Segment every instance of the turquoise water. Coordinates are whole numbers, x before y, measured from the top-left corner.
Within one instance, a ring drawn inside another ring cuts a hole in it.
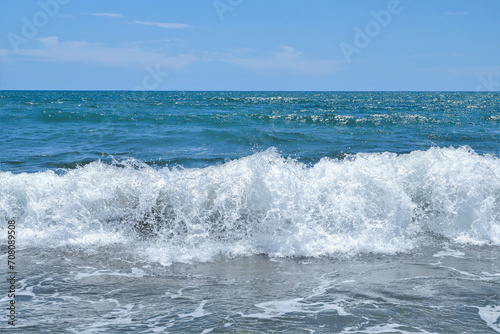
[[[1,332],[74,333],[241,333],[500,333],[500,93],[444,92],[31,92],[1,91],[0,96],[0,221],[16,221],[17,325],[10,327],[2,314]],[[7,242],[2,242],[2,264],[7,268]],[[9,303],[6,286],[0,298],[4,310]],[[1,237],[7,239],[6,223]]]

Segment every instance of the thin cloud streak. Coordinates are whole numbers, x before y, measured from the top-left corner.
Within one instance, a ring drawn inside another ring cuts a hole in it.
[[[414,54],[410,55],[410,57],[415,58],[445,58],[454,57],[465,58],[470,57],[469,55],[462,53],[454,53],[452,54]]]
[[[461,15],[467,15],[470,13],[466,12],[457,12],[450,11],[443,13],[448,16]]]
[[[172,23],[151,22],[138,21],[134,21],[134,23],[144,25],[153,26],[161,28],[172,29],[180,29],[191,28],[192,26],[188,24]]]
[[[92,13],[89,15],[96,16],[102,16],[114,18],[122,18],[123,16],[122,14],[112,13]]]

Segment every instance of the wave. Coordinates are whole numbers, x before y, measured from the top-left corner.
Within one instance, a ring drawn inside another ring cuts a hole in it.
[[[139,161],[131,159],[106,163],[99,161],[58,174],[53,171],[17,174],[0,172],[0,220],[16,219],[20,245],[43,248],[74,247],[86,249],[117,245],[146,260],[168,265],[174,262],[209,261],[221,256],[241,256],[263,254],[273,257],[290,256],[349,256],[365,253],[391,254],[411,251],[432,240],[479,244],[500,245],[500,158],[488,155],[479,155],[468,147],[452,148],[436,148],[399,155],[388,153],[360,153],[340,159],[324,158],[314,165],[306,165],[295,160],[285,158],[273,149],[211,167],[186,169],[179,167],[152,168]]]

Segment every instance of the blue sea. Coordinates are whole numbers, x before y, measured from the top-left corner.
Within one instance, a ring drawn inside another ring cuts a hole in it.
[[[0,91],[0,200],[2,284],[0,294],[0,333],[379,333],[500,333],[500,92],[174,92]],[[8,271],[8,221],[15,221],[15,290],[16,325],[8,324]]]

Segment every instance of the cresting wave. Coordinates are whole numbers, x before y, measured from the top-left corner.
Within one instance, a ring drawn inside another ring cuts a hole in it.
[[[325,158],[312,166],[284,158],[273,149],[212,167],[187,169],[178,167],[157,169],[147,166],[136,160],[127,160],[108,164],[98,161],[59,175],[52,171],[16,174],[0,172],[0,220],[17,219],[20,246],[45,248],[74,247],[86,250],[106,246],[117,246],[143,259],[167,265],[174,262],[207,261],[222,256],[265,254],[272,257],[287,256],[348,256],[363,253],[385,253],[408,252],[429,242],[450,242],[500,245],[500,158],[487,155],[479,155],[469,148],[435,148],[424,151],[416,151],[402,155],[387,153],[361,153],[338,160]]]

